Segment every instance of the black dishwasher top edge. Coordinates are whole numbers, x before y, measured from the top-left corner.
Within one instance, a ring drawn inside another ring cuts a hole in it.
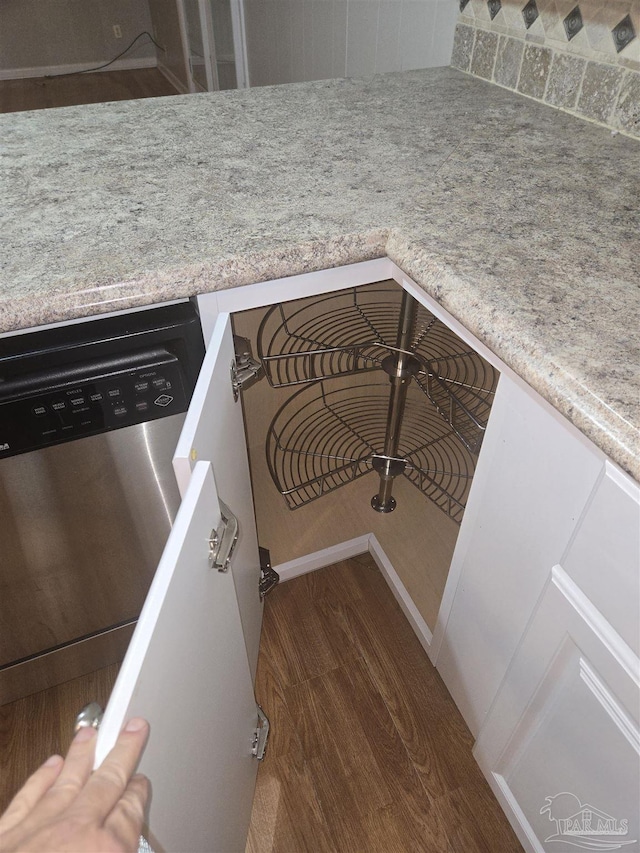
[[[53,365],[57,367],[103,357],[108,357],[156,345],[166,345],[179,358],[189,384],[193,389],[204,354],[204,345],[199,316],[194,302],[188,301],[160,307],[134,311],[111,317],[99,318],[0,338],[0,396],[3,381],[25,374],[49,368]]]
[[[199,318],[193,303],[178,304],[0,339],[0,459],[184,412],[188,407],[204,354],[204,345]]]

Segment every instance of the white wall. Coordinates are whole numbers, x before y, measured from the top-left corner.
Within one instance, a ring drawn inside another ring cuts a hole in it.
[[[143,30],[151,31],[151,21],[147,0],[0,0],[0,79],[37,76],[95,66],[109,61],[121,51]],[[155,64],[156,48],[146,39],[142,39],[127,56],[128,62],[120,63],[120,67]],[[123,38],[116,39],[112,29],[114,24],[120,24]]]
[[[165,51],[158,51],[158,67],[162,72],[173,84],[180,93],[188,93],[190,82],[185,49],[181,32],[180,13],[176,0],[148,0],[151,18],[156,39],[163,47]]]
[[[250,80],[252,86],[349,76],[367,76],[375,73],[445,65],[450,63],[455,25],[459,12],[458,0],[245,0],[245,14]]]

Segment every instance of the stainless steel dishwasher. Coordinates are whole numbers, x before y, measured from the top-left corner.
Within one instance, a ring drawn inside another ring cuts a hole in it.
[[[204,354],[201,326],[194,304],[184,302],[0,339],[0,705],[119,660],[125,651],[180,501],[170,462]]]

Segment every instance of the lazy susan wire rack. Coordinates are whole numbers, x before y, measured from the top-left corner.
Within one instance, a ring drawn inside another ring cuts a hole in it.
[[[272,478],[291,509],[300,507],[374,470],[372,460],[384,445],[389,385],[383,380],[336,389],[331,381],[321,380],[301,389],[280,408],[270,426],[267,439],[267,460]],[[415,385],[409,389],[403,420],[398,456],[406,461],[405,476],[454,520],[461,520],[475,464],[474,457],[459,440],[449,425],[426,401]]]
[[[374,285],[363,288],[355,288],[310,301],[275,304],[265,315],[259,328],[257,350],[268,380],[273,387],[289,387],[380,368],[385,357],[395,351],[401,292],[397,286]],[[417,384],[470,450],[477,453],[481,443],[498,379],[498,372],[468,346],[423,306],[419,304],[414,332],[409,350],[420,362],[420,370],[415,377]]]
[[[278,411],[268,431],[267,458],[272,477],[291,509],[297,508],[373,470],[372,458],[383,452],[390,383],[365,376],[403,353],[411,353],[415,368],[410,382],[397,455],[406,462],[402,473],[454,520],[460,521],[497,384],[498,373],[422,305],[415,303],[411,334],[400,351],[398,347],[402,289],[385,283],[337,292],[324,297],[274,305],[262,318],[256,348],[270,385],[277,388],[303,386]],[[335,379],[360,375],[359,385],[342,382],[336,387]]]

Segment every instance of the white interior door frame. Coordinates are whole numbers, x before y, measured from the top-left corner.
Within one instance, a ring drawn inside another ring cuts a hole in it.
[[[219,91],[220,87],[217,67],[215,41],[213,25],[213,17],[209,0],[198,0],[199,4],[200,23],[202,32],[202,40],[204,49],[205,61],[205,67],[208,91]]]
[[[183,53],[186,76],[188,83],[189,93],[195,93],[197,90],[192,73],[190,59],[190,50],[188,36],[186,13],[184,4],[184,0],[176,0],[176,6],[178,15],[181,41]]]
[[[219,82],[217,69],[213,23],[213,18],[209,0],[197,0],[199,33],[202,46],[206,80],[206,91],[219,91]],[[197,83],[194,77],[191,59],[191,42],[189,32],[189,19],[185,6],[185,0],[176,0],[181,33],[181,39],[184,53],[190,93],[202,92],[202,86]]]
[[[236,78],[238,88],[246,88],[250,87],[250,82],[248,64],[244,8],[244,0],[230,0],[230,6],[231,12]]]

